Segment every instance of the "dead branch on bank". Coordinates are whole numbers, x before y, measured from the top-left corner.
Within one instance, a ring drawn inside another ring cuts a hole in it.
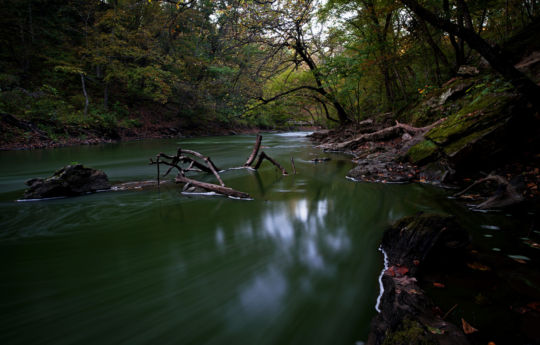
[[[494,194],[483,202],[475,206],[475,208],[484,210],[494,208],[500,208],[518,203],[524,200],[523,196],[516,190],[516,188],[503,177],[499,175],[490,174],[484,178],[479,179],[460,192],[455,194],[454,197],[462,197],[466,192],[479,185],[491,181],[497,182],[498,186]]]
[[[319,145],[319,148],[326,150],[338,151],[341,150],[353,149],[364,142],[375,141],[384,141],[393,139],[398,137],[405,133],[407,133],[413,136],[421,135],[443,122],[446,119],[444,118],[424,127],[415,127],[405,124],[399,123],[397,120],[395,125],[390,127],[384,128],[374,132],[362,134],[350,140],[339,143],[332,143]]]
[[[170,167],[161,177],[166,177],[175,168],[178,172],[174,182],[185,184],[184,190],[191,186],[235,198],[250,198],[249,194],[227,187],[221,178],[220,171],[209,157],[202,154],[196,151],[178,148],[176,155],[168,155],[163,153],[159,153],[154,161],[151,157],[149,165],[157,165],[157,173],[158,187],[160,182],[160,165],[164,165]],[[262,135],[258,135],[252,151],[245,164],[241,168],[248,168],[256,170],[261,166],[262,162],[266,159],[278,168],[284,176],[288,175],[287,171],[278,163],[264,152],[259,153],[257,162],[255,166],[251,167],[260,149],[262,139]],[[186,174],[193,171],[196,172],[205,172],[213,175],[219,183],[219,185],[200,181],[187,177]],[[180,164],[188,164],[186,169]]]

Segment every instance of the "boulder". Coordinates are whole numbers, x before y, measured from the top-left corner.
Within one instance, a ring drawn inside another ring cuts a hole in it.
[[[465,345],[469,343],[464,333],[455,325],[447,321],[435,312],[437,310],[431,300],[418,285],[417,278],[419,271],[427,265],[453,265],[452,257],[460,256],[469,242],[469,234],[457,224],[454,218],[436,215],[422,214],[416,216],[403,218],[384,232],[381,248],[386,256],[386,266],[380,280],[383,289],[377,306],[378,314],[371,323],[371,329],[367,343],[369,345],[392,344],[444,344]]]
[[[426,133],[423,140],[411,146],[403,159],[413,164],[419,166],[421,174],[425,173],[423,178],[432,182],[450,182],[468,174],[468,172],[481,170],[488,171],[501,159],[512,154],[521,147],[527,147],[522,141],[529,137],[534,137],[526,129],[532,130],[536,126],[527,124],[530,120],[529,111],[516,95],[502,92],[481,94],[477,95],[457,112],[451,115],[443,122]]]
[[[23,199],[38,199],[58,197],[64,197],[80,195],[94,192],[111,188],[107,175],[103,171],[85,167],[79,163],[75,165],[68,165],[55,172],[52,176],[45,179],[39,178],[30,179],[25,183],[30,187],[25,191]]]

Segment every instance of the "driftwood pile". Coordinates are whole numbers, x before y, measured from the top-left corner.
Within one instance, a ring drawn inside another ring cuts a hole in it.
[[[256,141],[250,155],[244,164],[240,167],[231,168],[222,170],[219,169],[210,158],[196,151],[180,148],[179,147],[175,155],[169,155],[162,153],[157,154],[155,159],[150,159],[150,165],[156,165],[157,169],[157,182],[159,187],[160,181],[160,177],[166,177],[175,168],[178,172],[174,182],[184,184],[184,191],[191,187],[200,188],[207,191],[225,195],[232,198],[249,199],[251,198],[249,194],[227,187],[219,174],[232,169],[247,169],[258,170],[265,158],[279,169],[284,176],[288,175],[287,171],[277,162],[264,152],[259,152],[262,140],[262,135],[257,135]],[[190,172],[204,172],[215,175],[218,184],[203,182],[185,176]],[[162,176],[160,174],[160,164],[169,167]],[[294,161],[291,157],[292,168],[295,173]],[[255,164],[253,165],[257,157],[258,153],[258,158]]]

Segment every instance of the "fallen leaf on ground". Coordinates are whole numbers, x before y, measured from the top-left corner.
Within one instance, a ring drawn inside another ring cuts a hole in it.
[[[404,275],[409,272],[409,269],[407,267],[403,266],[399,267],[397,267],[396,270],[396,274],[403,275]]]
[[[461,319],[462,323],[462,327],[465,334],[471,334],[478,331],[477,329],[473,327],[462,318]]]
[[[472,263],[467,263],[467,266],[472,269],[474,270],[483,271],[489,271],[491,270],[490,267],[489,267],[478,262],[474,262]]]
[[[393,277],[399,276],[403,276],[410,271],[409,270],[407,267],[403,266],[391,266],[391,267],[387,269],[386,273]]]
[[[433,286],[439,288],[445,288],[445,285],[441,283],[435,282],[433,282]]]

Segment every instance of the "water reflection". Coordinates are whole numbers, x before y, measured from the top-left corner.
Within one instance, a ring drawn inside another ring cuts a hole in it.
[[[255,200],[248,202],[212,197],[183,197],[176,188],[161,188],[161,192],[151,190],[104,193],[78,198],[19,204],[6,201],[15,199],[0,192],[1,207],[0,260],[2,277],[0,288],[8,293],[0,294],[0,344],[35,343],[36,337],[44,344],[98,343],[103,344],[131,343],[190,344],[352,344],[365,338],[378,291],[377,277],[383,264],[377,249],[382,231],[394,219],[426,209],[440,208],[426,189],[413,186],[383,186],[348,182],[343,178],[350,164],[336,154],[328,164],[312,165],[308,160],[321,154],[307,142],[295,135],[280,136],[268,135],[265,139],[266,151],[279,162],[288,162],[294,154],[298,175],[285,177],[266,164],[257,172],[237,170],[224,173],[225,184],[253,195]],[[127,176],[131,180],[154,178],[155,170],[146,166],[146,158],[158,152],[174,152],[177,144],[173,141],[135,143],[80,152],[68,150],[69,155],[25,168],[34,173],[44,170],[71,156],[82,156],[87,165],[101,165],[116,178]],[[233,138],[208,138],[190,139],[193,148],[211,156],[222,167],[241,165],[253,142],[252,136]]]
[[[248,317],[260,315],[267,315],[272,314],[282,309],[283,299],[288,289],[287,279],[279,268],[272,265],[265,270],[254,276],[251,280],[247,282],[246,286],[239,291],[239,298],[241,306]]]

